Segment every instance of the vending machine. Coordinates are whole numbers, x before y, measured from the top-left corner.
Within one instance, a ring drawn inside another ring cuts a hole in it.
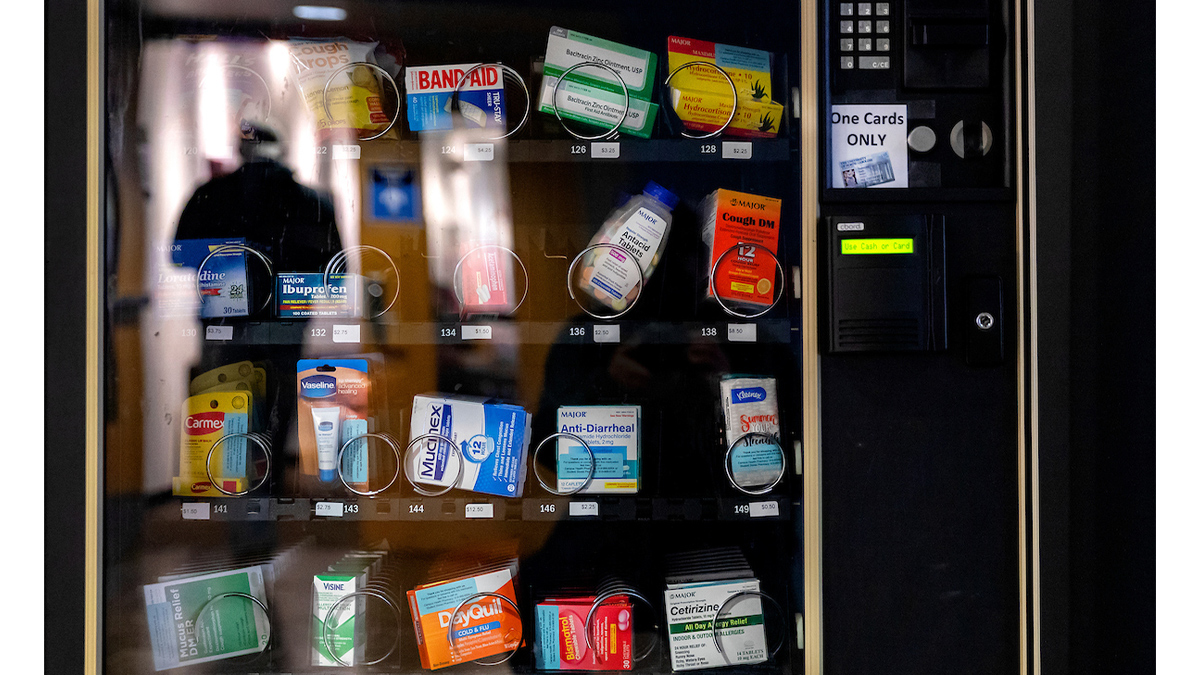
[[[88,670],[93,673],[357,673],[630,671],[651,675],[690,671],[737,674],[1022,673],[1036,660],[1030,487],[1026,134],[1022,4],[1002,0],[850,2],[534,2],[111,0],[94,5],[94,110],[96,342],[89,518]]]

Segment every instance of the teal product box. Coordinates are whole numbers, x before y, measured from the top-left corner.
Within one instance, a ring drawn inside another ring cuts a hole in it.
[[[200,617],[201,610],[212,600],[223,593],[245,593],[266,602],[263,569],[260,565],[235,570],[201,575],[146,585],[144,591],[152,654],[155,670],[162,670],[261,652],[266,648],[269,637],[269,620],[254,601],[239,597],[228,597],[217,602]]]
[[[469,127],[505,130],[506,120],[503,74],[498,65],[488,64],[475,68],[477,63],[440,66],[410,66],[406,68],[405,83],[407,103],[407,117],[411,131],[448,130],[453,128],[452,111],[457,107]],[[471,70],[468,80],[459,87],[460,79]],[[453,97],[458,87],[458,106],[453,105]]]
[[[575,435],[588,444],[586,449],[572,438],[559,436],[557,444],[557,491],[562,492],[577,491],[582,494],[636,494],[640,489],[641,406],[563,406],[558,409],[558,431]],[[592,478],[586,484],[589,463],[588,448],[591,452],[595,462]]]
[[[320,273],[282,273],[277,276],[276,293],[277,314],[279,318],[298,318],[321,317],[348,318],[361,316],[359,284],[359,276],[354,274],[330,274],[329,287],[325,286],[324,275]]]
[[[558,112],[564,118],[609,129],[620,120],[625,108],[624,83],[629,95],[628,111],[618,130],[637,137],[649,138],[659,107],[651,101],[658,58],[654,53],[555,26],[551,28],[548,39],[542,84],[538,98],[540,112],[554,114],[554,104],[558,104]],[[603,64],[619,74],[620,82],[608,69],[596,67],[581,67],[569,73],[555,96],[554,90],[560,78],[567,69],[581,63]]]
[[[438,434],[455,442],[459,453],[454,453],[445,441],[427,437],[412,454],[406,469],[416,482],[435,490],[453,485],[459,489],[505,497],[520,497],[523,491],[530,430],[530,415],[521,407],[483,398],[437,394],[415,396],[413,401],[410,443],[425,434]],[[462,476],[455,482],[460,460],[463,464]]]
[[[170,244],[170,266],[160,270],[158,278],[159,291],[163,293],[159,311],[165,316],[195,316],[198,304],[200,318],[247,316],[250,312],[245,251],[232,250],[211,256],[201,272],[198,268],[212,252],[225,245],[246,245],[246,238],[176,240]]]

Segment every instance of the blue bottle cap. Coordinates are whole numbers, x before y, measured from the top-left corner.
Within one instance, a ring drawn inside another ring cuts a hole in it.
[[[665,204],[669,209],[673,209],[679,203],[679,198],[671,192],[657,183],[651,181],[647,183],[643,193],[648,195]]]
[[[327,483],[336,481],[336,471],[332,469],[328,470],[324,469],[319,469],[319,475],[320,481]]]

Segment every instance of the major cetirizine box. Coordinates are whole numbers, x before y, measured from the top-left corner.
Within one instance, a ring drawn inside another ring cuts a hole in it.
[[[669,586],[665,594],[671,664],[674,671],[692,670],[742,664],[762,663],[767,660],[767,646],[761,600],[758,596],[748,595],[724,605],[733,595],[743,592],[758,592],[760,583],[755,579],[734,580]],[[722,650],[718,652],[713,633],[713,622],[720,610],[716,631]]]
[[[558,409],[558,431],[575,435],[587,443],[587,450],[570,437],[559,437],[557,451],[557,488],[559,492],[637,494],[640,484],[641,408],[637,406],[563,406]],[[588,448],[595,460],[591,481],[587,479],[589,464]]]

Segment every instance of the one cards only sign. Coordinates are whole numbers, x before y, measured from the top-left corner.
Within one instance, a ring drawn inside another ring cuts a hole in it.
[[[833,105],[831,117],[831,161],[830,172],[832,188],[861,188],[865,187],[908,188],[907,131],[907,105],[891,105]]]

